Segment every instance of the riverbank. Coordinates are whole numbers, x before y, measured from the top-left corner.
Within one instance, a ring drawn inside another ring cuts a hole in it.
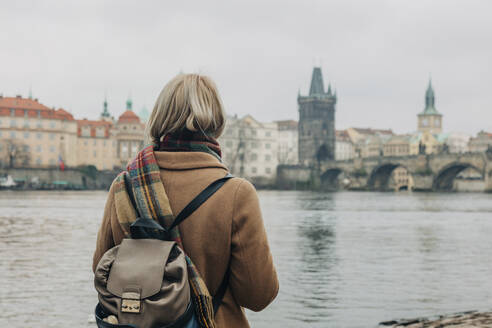
[[[429,318],[421,318],[406,320],[389,321],[380,323],[378,327],[393,328],[442,328],[446,327],[461,328],[470,328],[475,327],[492,328],[492,312],[469,311],[467,312],[458,313]]]

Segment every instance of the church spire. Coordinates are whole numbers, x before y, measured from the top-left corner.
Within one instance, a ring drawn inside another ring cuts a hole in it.
[[[103,113],[102,111],[101,117],[105,118],[109,118],[110,116],[108,109],[108,104],[106,96],[103,103]]]
[[[327,95],[331,96],[332,95],[331,84],[331,82],[328,87],[327,94]]]
[[[126,110],[130,110],[131,112],[132,108],[132,101],[130,96],[129,96],[126,102]]]
[[[310,96],[315,95],[323,95],[324,93],[324,87],[322,74],[321,69],[320,67],[314,67],[313,70],[311,84],[309,94]]]
[[[429,81],[428,87],[426,91],[425,98],[425,108],[424,112],[427,113],[433,112],[437,112],[437,111],[435,107],[435,94],[432,86],[432,82],[430,78]]]

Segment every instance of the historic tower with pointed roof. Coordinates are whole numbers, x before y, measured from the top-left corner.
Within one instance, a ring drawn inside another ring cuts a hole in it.
[[[428,86],[425,96],[425,108],[422,112],[418,114],[418,132],[429,132],[433,134],[438,134],[442,132],[442,114],[438,112],[435,106],[435,96],[433,88],[430,79]]]
[[[300,164],[311,166],[322,161],[335,159],[335,106],[337,102],[336,92],[332,94],[331,85],[329,85],[327,92],[325,92],[322,74],[320,67],[314,67],[311,82],[309,94],[306,96],[298,95],[299,122],[298,129],[298,144],[299,160]]]

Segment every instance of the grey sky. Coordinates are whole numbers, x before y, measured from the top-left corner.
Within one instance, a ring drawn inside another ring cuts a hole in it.
[[[108,97],[110,112],[117,117],[124,110],[125,102],[130,92],[137,112],[145,105],[150,110],[162,86],[179,71],[207,73],[217,82],[228,113],[242,115],[249,113],[260,120],[297,119],[297,92],[307,93],[313,64],[321,62],[325,83],[331,81],[338,91],[337,129],[351,126],[391,128],[398,132],[410,132],[416,130],[416,114],[423,109],[425,91],[430,73],[435,87],[437,109],[444,114],[444,130],[474,133],[482,129],[492,130],[492,18],[492,1],[482,0],[344,1],[268,1],[264,0],[232,1],[48,1],[0,0],[0,92],[7,96],[27,93],[31,84],[34,96],[46,105],[66,108],[77,117],[97,118],[100,113],[105,92]]]

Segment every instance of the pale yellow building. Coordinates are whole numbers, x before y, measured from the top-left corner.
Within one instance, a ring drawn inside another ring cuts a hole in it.
[[[75,151],[77,143],[77,124],[72,115],[63,109],[52,109],[42,104],[36,99],[27,99],[20,96],[12,97],[6,97],[0,96],[0,166],[27,167],[56,167],[61,162],[69,166],[77,166],[77,155]]]
[[[137,115],[133,113],[131,100],[127,100],[127,110],[115,121],[109,114],[106,100],[104,104],[104,109],[99,120],[75,120],[72,114],[62,109],[52,109],[42,104],[36,99],[27,99],[20,96],[14,97],[6,97],[0,96],[0,167],[23,167],[44,168],[94,166],[99,170],[106,170],[119,169],[125,166],[143,146],[143,138],[144,126]]]

